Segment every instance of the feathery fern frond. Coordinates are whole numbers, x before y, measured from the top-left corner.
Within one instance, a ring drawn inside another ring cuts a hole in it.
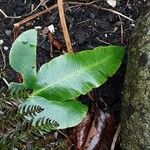
[[[18,112],[20,112],[21,111],[23,116],[31,116],[32,117],[37,115],[37,113],[39,113],[43,111],[44,110],[41,106],[37,105],[26,105],[24,106],[20,108],[19,108]]]
[[[48,118],[42,117],[44,118],[39,118],[36,123],[36,126],[51,125],[57,127],[59,126],[58,122],[56,122],[56,121],[49,118]]]
[[[28,97],[29,93],[29,92],[24,86],[22,83],[18,83],[12,82],[9,84],[9,90],[10,96],[16,99],[26,99]]]
[[[44,118],[40,118],[36,121],[35,126],[35,128],[39,130],[40,132],[44,133],[51,132],[49,131],[54,130],[59,127],[59,126],[58,122],[49,118],[48,118],[42,117]],[[33,124],[33,119],[29,122],[32,124]]]
[[[36,104],[27,104],[23,105],[23,106],[19,108],[18,112],[21,112],[22,116],[24,116],[26,119],[26,117],[30,117],[31,119],[29,120],[29,124],[33,125],[34,123],[34,127],[35,127],[40,130],[43,131],[41,130],[45,131],[48,131],[56,129],[59,125],[59,123],[53,119],[49,118],[49,116],[46,116],[38,117],[38,113],[39,115],[43,110],[44,112],[44,105],[42,108],[40,105]],[[36,122],[34,118],[35,116],[39,118],[36,119]]]
[[[15,100],[17,99],[0,98],[0,104],[2,104],[0,108],[3,114],[1,115],[0,116],[0,149],[4,149],[8,150],[13,148],[22,149],[31,149],[39,150],[47,148],[50,149],[52,146],[55,149],[59,147],[62,149],[63,143],[62,143],[64,139],[60,142],[58,142],[62,139],[58,139],[53,136],[53,132],[50,132],[51,128],[55,128],[58,124],[54,121],[50,119],[48,119],[44,121],[44,119],[39,119],[39,122],[43,125],[41,126],[40,127],[38,123],[35,127],[31,126],[31,123],[25,119],[24,119],[22,115],[17,113],[18,109],[18,106],[19,102]]]

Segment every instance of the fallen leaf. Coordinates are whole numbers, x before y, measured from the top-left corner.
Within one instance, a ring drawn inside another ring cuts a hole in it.
[[[86,139],[88,135],[89,129],[90,131],[91,124],[94,118],[92,115],[87,115],[87,116],[79,125],[75,127],[73,132],[74,138],[73,137],[75,145],[75,150],[82,150],[85,143]]]
[[[92,115],[94,115],[94,118],[88,116],[86,119],[75,128],[74,137],[76,142],[74,143],[75,147],[75,150],[103,150],[110,149],[113,139],[114,136],[117,128],[117,124],[115,120],[112,115],[108,114],[107,112],[103,112],[103,111],[97,108],[96,112]]]

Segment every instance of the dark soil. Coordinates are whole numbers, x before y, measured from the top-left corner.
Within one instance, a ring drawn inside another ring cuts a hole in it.
[[[123,0],[119,0],[117,5],[115,8],[111,8],[105,1],[101,0],[98,2],[87,6],[73,5],[67,4],[65,7],[66,13],[65,13],[69,31],[73,47],[75,52],[87,49],[92,49],[97,46],[114,44],[117,45],[122,45],[128,48],[130,40],[135,24],[135,22],[139,16],[141,11],[145,4],[144,0],[133,0],[128,2]],[[26,30],[39,26],[41,27],[38,42],[38,68],[42,64],[61,54],[63,54],[66,50],[64,39],[62,32],[57,8],[50,13],[45,14],[27,23],[20,28],[20,33]],[[94,89],[92,93],[94,99],[100,108],[113,114],[118,122],[120,118],[121,98],[126,67],[126,59],[124,59],[123,63],[119,70],[114,76],[107,81],[104,85],[97,89]],[[0,76],[2,76],[9,82],[18,80],[16,74],[10,67],[8,62],[8,58],[9,50],[12,44],[14,39],[13,34],[13,24],[23,19],[24,17],[20,19],[6,19],[0,12],[0,40],[4,40],[4,44],[0,45],[4,54],[4,58],[6,61],[6,66],[3,70],[4,64],[2,55],[0,53],[0,70],[1,68]],[[0,7],[7,15],[12,16],[24,16],[30,12],[33,5],[34,7],[38,5],[39,1],[31,0],[26,1],[24,0],[0,0]],[[54,38],[61,43],[62,49],[60,50],[53,46],[49,43],[47,38],[42,36],[42,30],[53,23],[55,29]],[[99,8],[94,6],[101,6],[105,8],[113,9],[133,19],[134,23],[124,17],[120,17],[116,14]],[[7,87],[1,77],[0,82],[0,94],[4,95],[7,89]],[[81,98],[85,103],[89,105],[92,103],[87,96],[81,97]],[[46,3],[48,7],[57,2],[51,1]],[[42,6],[35,12],[42,11],[46,7]]]

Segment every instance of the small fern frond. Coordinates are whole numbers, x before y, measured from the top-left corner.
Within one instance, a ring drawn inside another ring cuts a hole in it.
[[[31,119],[30,123],[33,124],[33,122],[35,125],[34,126],[40,131],[44,133],[50,132],[51,130],[55,130],[59,125],[57,121],[53,120],[52,119],[43,117],[42,119],[42,117],[38,119],[35,123],[34,122],[34,119]]]
[[[10,96],[16,99],[26,99],[28,96],[29,91],[22,85],[24,84],[19,83],[11,82],[9,86],[9,92]]]
[[[18,111],[21,112],[22,115],[24,116],[28,116],[33,117],[37,115],[37,113],[39,113],[43,111],[44,110],[41,106],[35,105],[25,105],[22,107],[20,107]]]
[[[39,118],[36,123],[36,126],[40,126],[38,125],[43,126],[51,126],[53,128],[54,126],[54,128],[59,126],[58,122],[49,118],[42,117],[44,118]]]
[[[47,116],[43,116],[43,114],[41,117],[41,112],[44,111],[44,108],[40,107],[42,106],[37,105],[33,105],[29,104],[31,105],[26,104],[19,108],[18,113],[19,111],[22,115],[23,116],[26,118],[30,118],[29,124],[30,124],[42,131],[48,131],[56,129],[59,125],[58,122],[52,119]]]
[[[57,149],[66,150],[66,146],[64,149],[64,146],[68,144],[62,141],[65,139],[60,139],[60,137],[54,137],[54,132],[49,132],[53,130],[57,125],[58,127],[58,123],[52,119],[43,118],[39,119],[35,126],[31,126],[32,121],[26,120],[22,115],[17,113],[18,111],[18,106],[20,103],[24,103],[24,101],[16,101],[16,99],[11,99],[7,97],[8,98],[0,98],[0,109],[2,113],[1,115],[0,113],[0,149],[4,149],[9,150],[13,148],[16,149],[31,149],[31,146],[33,150],[50,149]],[[32,108],[33,104],[30,104],[30,111]],[[34,104],[34,106],[38,106],[38,104]],[[36,113],[37,117],[40,113]],[[43,105],[42,108],[46,108]],[[41,127],[38,123],[38,121],[41,125]],[[37,110],[40,108],[36,108]],[[44,113],[47,113],[47,109],[46,112]],[[43,112],[44,111],[40,112],[43,113]],[[50,114],[46,115],[49,116],[49,115]],[[35,117],[30,117],[33,118]]]

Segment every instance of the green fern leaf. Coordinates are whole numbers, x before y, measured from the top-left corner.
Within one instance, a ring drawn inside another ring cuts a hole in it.
[[[24,86],[27,88],[31,88],[32,89],[36,80],[36,55],[37,37],[37,31],[33,29],[25,32],[20,35],[13,44],[12,47],[10,51],[9,58],[9,62],[12,68],[21,74],[22,74],[24,82]]]
[[[77,53],[78,54],[66,54],[56,58],[42,66],[37,74],[37,85],[32,95],[37,96],[46,97],[44,98],[52,100],[51,99],[59,101],[71,99],[73,99],[83,94],[83,95],[87,93],[92,90],[92,89],[100,86],[101,85],[110,77],[116,72],[119,67],[121,63],[122,57],[123,59],[124,50],[122,47],[116,46],[106,46],[104,47],[98,47],[93,50],[89,50]]]

